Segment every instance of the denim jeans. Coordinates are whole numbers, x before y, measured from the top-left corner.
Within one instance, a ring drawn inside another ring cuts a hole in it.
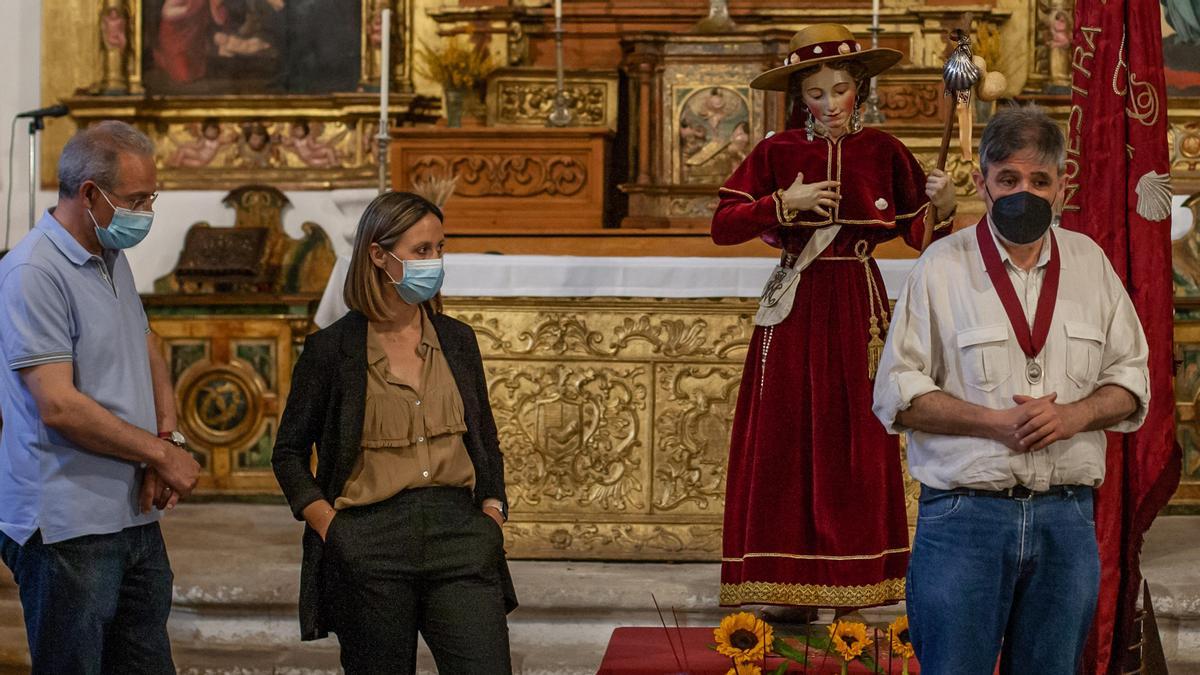
[[[159,526],[156,522],[105,535],[90,535],[46,545],[37,532],[22,546],[0,532],[0,553],[16,580],[23,609],[34,674],[175,674],[166,625],[171,605],[173,578]]]
[[[1097,599],[1099,579],[1099,559],[1093,519],[1092,488],[1069,488],[1065,493],[1015,499],[954,494],[923,487],[907,582],[907,607],[912,641],[923,675],[988,675],[994,672],[999,655],[1001,674],[1074,675],[1083,649]]]

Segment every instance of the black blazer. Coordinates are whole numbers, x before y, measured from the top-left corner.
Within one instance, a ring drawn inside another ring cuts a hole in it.
[[[276,437],[272,461],[274,473],[296,518],[302,520],[303,508],[323,498],[332,504],[342,491],[360,454],[367,382],[367,317],[353,310],[332,325],[308,336],[292,375],[291,389]],[[473,330],[467,325],[440,313],[430,317],[462,399],[467,430],[463,438],[475,471],[474,499],[477,505],[489,497],[503,501],[507,513],[503,462],[487,392],[481,357]],[[327,637],[329,628],[320,600],[323,541],[311,527],[304,528],[299,607],[302,641]],[[501,577],[508,612],[516,607],[516,598],[506,562],[502,562]],[[315,478],[310,469],[311,448],[316,444],[317,466]]]

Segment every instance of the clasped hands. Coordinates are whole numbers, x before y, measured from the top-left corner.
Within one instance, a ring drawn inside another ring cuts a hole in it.
[[[149,512],[153,507],[160,510],[173,509],[180,499],[188,497],[197,484],[200,466],[187,450],[165,441],[166,449],[161,461],[145,468],[139,492],[139,508],[141,513]]]
[[[831,210],[839,204],[842,197],[839,191],[840,181],[828,180],[809,183],[804,183],[804,174],[800,171],[791,185],[780,193],[781,202],[786,209],[793,211],[811,211],[825,217],[829,216]],[[944,171],[936,169],[928,174],[925,187],[925,192],[935,208],[939,218],[944,218],[954,210],[956,203],[954,187],[948,176]]]
[[[1017,452],[1031,452],[1043,449],[1056,441],[1068,439],[1084,430],[1085,422],[1077,405],[1056,404],[1057,394],[1053,393],[1037,398],[1023,395],[1013,396],[1016,407],[1003,410],[993,411],[994,415],[992,438]]]

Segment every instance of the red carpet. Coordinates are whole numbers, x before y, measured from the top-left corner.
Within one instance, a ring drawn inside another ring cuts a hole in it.
[[[731,668],[731,661],[708,646],[714,644],[713,629],[701,627],[670,628],[666,631],[660,627],[622,627],[614,630],[599,670],[598,675],[672,675],[683,673],[690,675],[725,675]],[[840,674],[841,660],[835,655],[810,654],[808,670],[795,664],[787,673],[808,673],[812,675]],[[896,658],[889,664],[885,635],[881,635],[878,646],[879,667],[883,673],[901,674],[901,660]],[[769,673],[783,663],[783,659],[770,657],[763,672]],[[859,662],[854,662],[848,671],[852,673],[867,673],[872,672]],[[909,673],[920,672],[914,658],[909,665]],[[874,659],[876,645],[871,645],[869,653]]]

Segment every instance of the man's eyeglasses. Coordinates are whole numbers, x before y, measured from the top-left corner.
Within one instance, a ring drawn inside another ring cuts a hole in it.
[[[158,191],[134,200],[130,197],[121,196],[114,193],[113,196],[123,202],[132,202],[129,208],[133,211],[140,211],[147,210],[152,207],[159,195]]]

